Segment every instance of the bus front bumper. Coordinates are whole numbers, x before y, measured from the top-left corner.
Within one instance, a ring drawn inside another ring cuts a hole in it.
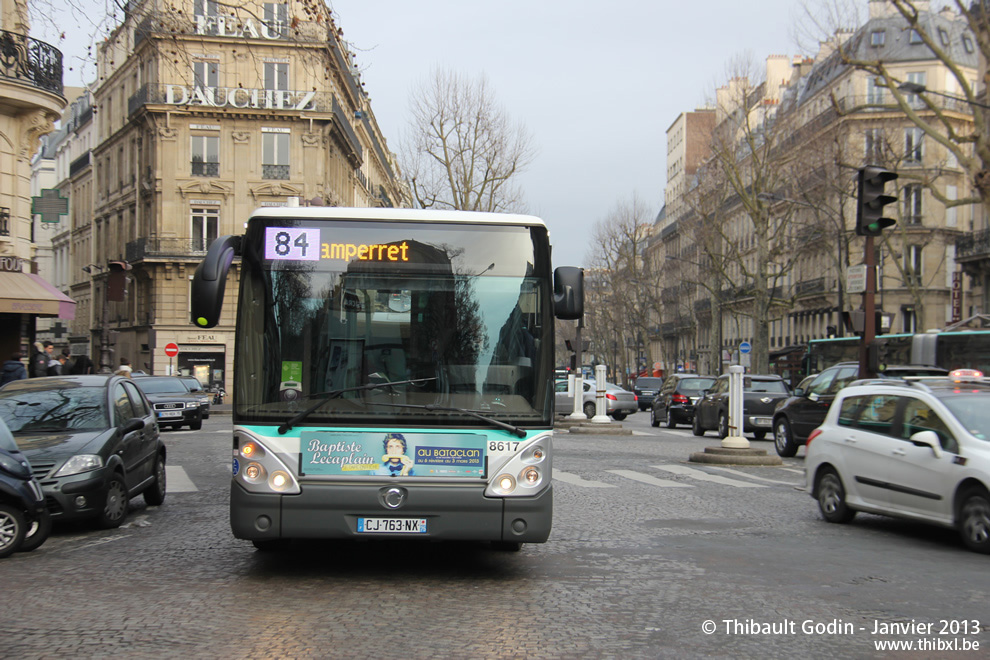
[[[304,483],[299,495],[260,494],[249,492],[232,480],[230,520],[234,537],[251,540],[299,539],[411,538],[433,540],[466,540],[527,543],[542,543],[548,539],[552,523],[552,485],[533,497],[490,498],[484,496],[485,485],[371,484],[334,484]],[[414,534],[358,533],[358,518],[426,519],[428,532]],[[384,492],[397,487],[405,491],[405,502],[396,510],[383,505]]]

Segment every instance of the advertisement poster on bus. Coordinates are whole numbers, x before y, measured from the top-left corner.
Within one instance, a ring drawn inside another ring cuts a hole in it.
[[[484,477],[486,464],[486,435],[467,433],[445,433],[439,434],[353,431],[345,432],[319,431],[303,431],[300,436],[301,444],[301,475],[355,476]]]

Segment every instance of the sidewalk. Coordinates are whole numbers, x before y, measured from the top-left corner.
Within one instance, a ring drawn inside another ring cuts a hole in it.
[[[232,404],[228,403],[222,404],[211,404],[210,411],[210,415],[219,415],[230,416],[232,413]]]

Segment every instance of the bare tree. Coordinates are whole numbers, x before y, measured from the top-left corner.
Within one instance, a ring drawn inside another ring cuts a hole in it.
[[[421,207],[496,212],[519,211],[523,209],[522,195],[517,186],[518,177],[532,161],[535,153],[531,136],[522,123],[514,123],[499,104],[485,76],[472,80],[461,74],[438,68],[411,96],[410,126],[401,146],[405,170],[410,178],[413,195]]]

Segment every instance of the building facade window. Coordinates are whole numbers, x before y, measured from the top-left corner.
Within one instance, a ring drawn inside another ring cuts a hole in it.
[[[194,16],[210,17],[214,17],[218,16],[218,5],[216,0],[194,0]]]
[[[925,87],[927,78],[926,72],[907,72],[907,82],[913,83]],[[913,106],[922,106],[923,102],[918,94],[906,94],[905,97],[908,103]]]
[[[879,105],[884,103],[885,99],[885,88],[877,84],[877,79],[870,75],[867,79],[867,103]]]
[[[264,88],[267,90],[288,90],[288,63],[282,62],[264,62]]]
[[[880,47],[884,45],[885,39],[885,30],[876,30],[871,32],[870,43],[872,47]]]
[[[264,23],[269,26],[271,32],[281,32],[286,26],[288,22],[288,7],[287,3],[274,3],[266,2],[264,5]]]
[[[193,61],[193,83],[195,87],[206,88],[211,88],[219,86],[219,63],[214,61]]]
[[[191,209],[191,225],[192,251],[206,251],[211,243],[218,237],[219,223],[219,207],[201,207]]]
[[[919,44],[923,43],[923,39],[918,31],[912,28],[909,32],[909,44]]]
[[[923,154],[924,132],[922,128],[913,127],[905,129],[905,140],[904,161],[908,164],[919,164],[922,162]]]
[[[290,133],[263,131],[262,136],[262,175],[264,179],[279,179],[286,180],[290,178],[290,162],[289,158],[290,140]]]
[[[908,245],[905,249],[905,277],[907,285],[919,286],[922,284],[923,272],[923,247],[918,245]]]
[[[904,202],[903,213],[903,217],[907,225],[921,225],[923,217],[922,197],[923,187],[919,184],[908,184],[902,189]]]
[[[191,136],[191,175],[196,176],[214,177],[219,176],[219,136]]]
[[[884,159],[884,131],[880,128],[873,128],[865,130],[865,162],[868,164],[881,164]]]

